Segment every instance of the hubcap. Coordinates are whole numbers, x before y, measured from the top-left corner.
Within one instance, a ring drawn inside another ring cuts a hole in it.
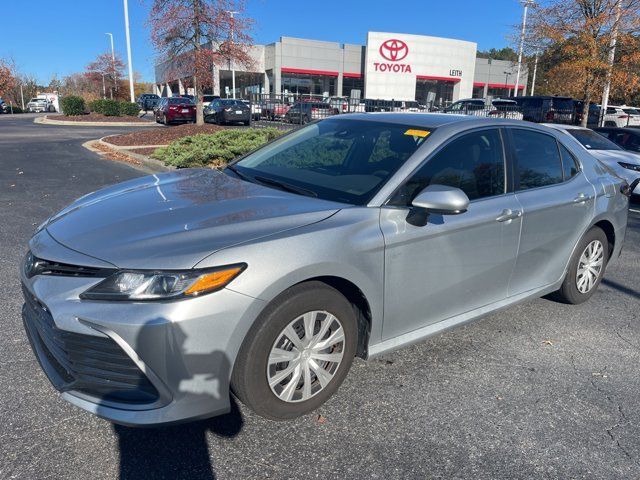
[[[594,240],[587,245],[580,258],[576,276],[576,284],[579,292],[584,294],[589,292],[595,285],[602,271],[604,258],[604,248],[602,243],[598,240]]]
[[[327,311],[310,311],[296,318],[281,331],[273,345],[269,355],[267,367],[267,380],[272,391],[277,397],[286,402],[297,402],[306,401],[320,392],[330,383],[338,369],[343,357],[345,345],[344,330],[339,320]]]

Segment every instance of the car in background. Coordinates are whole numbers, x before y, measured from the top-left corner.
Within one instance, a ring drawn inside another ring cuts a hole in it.
[[[214,100],[222,98],[218,95],[203,95],[203,106],[206,107]]]
[[[10,107],[4,100],[0,98],[0,114],[5,113],[9,113],[10,111]]]
[[[321,101],[329,104],[332,108],[336,109],[340,113],[349,113],[349,98],[342,96],[333,96],[331,97],[327,97]]]
[[[640,126],[640,109],[633,107],[624,105],[621,108],[626,114],[630,115],[630,120],[627,126],[634,127]]]
[[[625,179],[630,185],[640,178],[640,155],[625,150],[607,138],[591,129],[570,125],[547,124],[548,127],[554,128],[576,139],[584,149],[615,173],[619,177]],[[636,196],[640,194],[640,186],[636,186],[633,192]]]
[[[205,122],[210,122],[218,124],[239,123],[246,125],[250,125],[251,115],[251,110],[249,105],[242,100],[226,99],[214,99],[204,110],[204,118]]]
[[[251,118],[254,120],[260,120],[262,113],[262,108],[260,104],[259,103],[251,102],[248,100],[238,100],[240,101],[249,107],[251,111]]]
[[[51,112],[55,111],[55,107],[45,98],[31,98],[27,104],[26,109],[29,113],[47,112]]]
[[[323,102],[313,102],[303,101],[301,102],[296,102],[287,112],[284,118],[284,122],[295,124],[305,124],[311,121],[326,118],[339,113],[338,109],[332,107],[329,103]]]
[[[167,125],[174,123],[187,123],[196,121],[196,107],[191,99],[183,97],[161,97],[154,109],[155,121]]]
[[[601,106],[594,103],[589,104],[587,127],[598,126],[600,117],[601,110]],[[581,125],[583,117],[584,101],[580,100],[574,100],[575,113],[574,114],[574,125]]]
[[[287,112],[291,108],[291,104],[285,101],[278,99],[265,99],[260,102],[259,103],[261,110],[261,117],[272,121],[285,119],[284,118]]]
[[[500,118],[507,118],[517,120],[523,120],[523,114],[518,104],[514,100],[496,98],[487,103],[484,99],[474,98],[472,99],[463,99],[455,102],[450,106],[444,109],[443,113],[454,114],[459,114],[483,117]]]
[[[160,98],[157,94],[144,93],[139,96],[136,102],[142,111],[146,112],[154,109],[158,102]]]
[[[623,128],[611,127],[598,127],[592,129],[625,150],[640,154],[640,129],[628,127]]]
[[[516,102],[522,111],[523,116],[523,120],[538,123],[546,123],[573,124],[575,116],[575,106],[574,101],[571,97],[557,96],[517,96],[507,98]]]
[[[632,107],[620,106],[608,106],[604,116],[604,127],[618,127],[620,128],[630,126],[640,126],[640,112],[636,109]]]

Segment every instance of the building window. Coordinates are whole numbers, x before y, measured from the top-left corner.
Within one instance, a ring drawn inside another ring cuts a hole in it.
[[[364,98],[364,77],[353,78],[355,77],[343,77],[343,81],[342,96],[352,97],[352,91],[357,89],[360,93],[360,98]]]
[[[480,86],[474,86],[472,92],[472,98],[483,98],[484,96],[484,88],[483,84],[482,86],[478,85]]]
[[[332,96],[336,96],[336,83],[337,77],[321,75],[290,73],[283,73],[281,79],[282,93],[290,93],[299,95]]]
[[[248,99],[254,94],[263,93],[264,81],[264,74],[248,72],[235,71],[235,98]],[[220,70],[220,95],[224,98],[233,98],[233,85],[232,72],[228,70]]]
[[[452,82],[437,80],[421,79],[417,79],[416,84],[416,93],[415,98],[418,103],[431,107],[436,106],[447,106],[453,101],[453,95],[454,83]]]

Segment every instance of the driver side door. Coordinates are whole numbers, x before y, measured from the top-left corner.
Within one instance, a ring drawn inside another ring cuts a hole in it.
[[[380,223],[385,243],[385,274],[383,340],[389,339],[447,319],[506,298],[508,293],[508,283],[515,264],[522,218],[519,204],[509,189],[506,163],[501,130],[497,128],[487,128],[464,133],[452,139],[415,171],[381,211]],[[470,199],[468,211],[458,215],[442,215],[430,214],[426,226],[415,226],[407,221],[410,203],[417,193],[431,184],[444,184],[462,189]]]

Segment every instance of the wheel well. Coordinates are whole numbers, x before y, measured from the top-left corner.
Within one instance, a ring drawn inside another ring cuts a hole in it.
[[[609,246],[609,258],[614,250],[615,242],[615,231],[613,225],[609,221],[605,220],[601,220],[594,225],[602,229],[606,234]]]
[[[341,277],[327,276],[311,278],[304,281],[319,281],[326,284],[339,291],[353,306],[356,311],[356,315],[358,323],[358,344],[356,356],[362,358],[366,358],[368,354],[368,345],[371,328],[371,310],[368,301],[363,293],[357,285]]]

